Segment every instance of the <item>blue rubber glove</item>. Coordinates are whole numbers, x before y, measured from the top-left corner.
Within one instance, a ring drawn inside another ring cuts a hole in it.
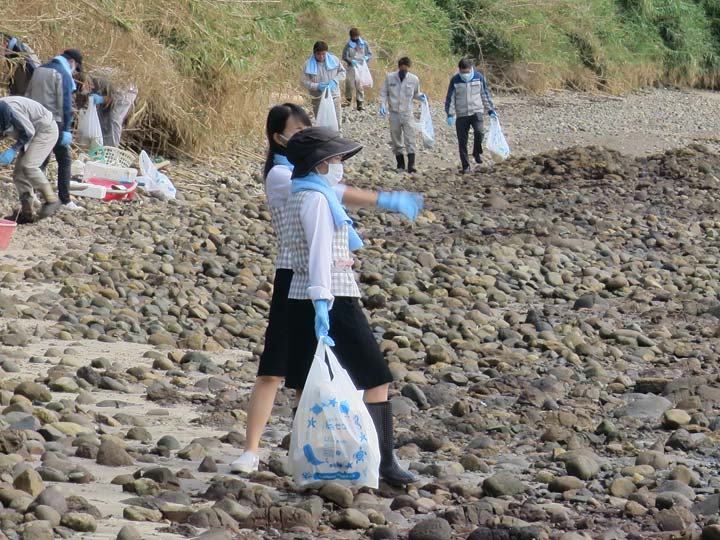
[[[352,66],[356,67],[357,65],[358,67],[358,63],[357,60],[353,59],[351,61]]]
[[[384,117],[385,116],[386,116],[388,111],[387,110],[385,106],[381,106],[379,112],[380,116]]]
[[[419,97],[420,101],[425,102],[427,101],[427,97],[426,94],[422,93],[421,93]]]
[[[338,86],[336,81],[335,80],[331,80],[328,84],[328,88],[329,87],[331,91],[335,90]]]
[[[0,154],[0,164],[5,165],[10,165],[15,158],[17,151],[15,148],[9,148]]]
[[[329,336],[330,323],[329,318],[329,300],[321,299],[313,302],[315,310],[315,317],[314,324],[316,337],[318,341],[323,340],[328,346],[334,346],[335,344],[333,340]]]
[[[488,113],[491,118],[497,118],[497,114],[494,110],[490,110]]]
[[[371,56],[369,55],[365,55],[364,58],[365,62],[368,62],[371,58]]]
[[[64,131],[60,140],[60,145],[64,147],[68,147],[71,143],[73,139],[72,133],[68,131]]]
[[[447,118],[447,123],[449,126],[453,126],[454,124],[454,116],[450,115]]]
[[[103,96],[96,93],[92,93],[90,97],[92,98],[94,104],[96,105],[100,105],[104,103],[105,102],[105,98]]]
[[[319,83],[318,86],[318,90],[322,92],[324,92],[328,87],[328,83]]]
[[[415,220],[423,207],[423,196],[417,193],[400,191],[394,192],[381,192],[378,197],[377,203],[377,207],[401,213],[411,220]]]

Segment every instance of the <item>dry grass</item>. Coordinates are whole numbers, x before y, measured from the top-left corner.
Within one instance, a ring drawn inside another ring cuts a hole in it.
[[[134,81],[141,91],[127,132],[133,144],[160,153],[200,156],[224,151],[239,144],[252,146],[261,140],[265,113],[269,106],[287,100],[303,102],[305,94],[299,83],[301,68],[315,39],[325,39],[338,56],[346,39],[348,24],[361,24],[355,7],[339,4],[326,8],[310,0],[273,3],[249,3],[218,0],[6,0],[0,30],[26,39],[45,62],[69,46],[83,50],[87,71],[102,67],[114,67],[118,79]],[[402,44],[418,40],[402,34],[403,26],[379,20],[375,28],[365,28],[365,32],[375,47],[376,58],[373,75],[380,82],[387,67],[392,66],[401,52],[417,53],[417,49]],[[420,53],[428,51],[425,58],[416,57],[418,74],[425,78],[426,86],[443,92],[440,82],[449,76],[446,49],[429,40]],[[392,2],[373,0],[362,7],[383,12],[392,19],[395,10],[407,8],[403,0]]]

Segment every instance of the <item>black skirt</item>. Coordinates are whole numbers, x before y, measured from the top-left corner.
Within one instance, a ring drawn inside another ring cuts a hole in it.
[[[286,377],[288,364],[289,336],[288,311],[288,296],[293,275],[293,271],[289,269],[277,269],[274,278],[273,295],[271,301],[268,324],[265,334],[264,343],[264,349],[260,359],[257,375],[262,376]]]
[[[357,297],[336,297],[330,312],[330,335],[336,344],[333,350],[342,366],[347,370],[357,389],[364,390],[392,382],[392,375],[363,312]],[[286,379],[286,386],[295,389],[303,389],[317,346],[314,325],[315,310],[311,300],[297,300],[289,299],[288,310],[290,332],[289,345],[290,356]]]

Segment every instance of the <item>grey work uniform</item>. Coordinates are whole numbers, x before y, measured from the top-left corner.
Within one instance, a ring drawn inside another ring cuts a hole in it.
[[[340,82],[346,78],[346,70],[338,59],[338,67],[328,70],[325,62],[317,62],[317,74],[313,75],[306,73],[304,68],[302,76],[301,82],[305,88],[309,91],[312,101],[313,110],[316,118],[323,92],[318,89],[318,85],[322,83],[328,83],[333,79],[337,84],[336,88],[331,91],[339,127],[342,123]]]
[[[97,108],[103,137],[104,146],[119,147],[123,128],[123,124],[138,95],[138,88],[132,83],[119,84],[111,82],[110,78],[115,74],[109,69],[104,69],[93,75],[95,92],[109,99],[109,103],[102,104]]]
[[[418,77],[409,72],[401,82],[399,72],[395,71],[388,74],[381,88],[379,98],[380,106],[386,106],[389,112],[392,149],[395,155],[406,153],[414,154],[416,150],[415,139],[415,121],[413,115],[413,100],[419,100],[420,90]]]
[[[13,176],[14,183],[21,199],[32,196],[33,191],[40,191],[42,187],[48,183],[47,177],[41,169],[43,163],[51,153],[58,140],[58,128],[52,113],[42,105],[30,99],[19,96],[0,98],[0,103],[4,103],[10,110],[16,121],[20,124],[20,128],[13,126],[3,126],[3,131],[0,135],[14,138],[24,144],[16,161]]]
[[[370,48],[367,42],[363,40],[362,45],[358,42],[355,47],[351,47],[350,42],[346,44],[343,50],[342,58],[346,63],[347,67],[346,92],[345,98],[348,103],[352,103],[353,89],[356,94],[356,100],[358,104],[364,103],[364,90],[356,74],[356,69],[352,63],[354,59],[359,67],[366,63],[365,56],[371,57],[372,55]]]

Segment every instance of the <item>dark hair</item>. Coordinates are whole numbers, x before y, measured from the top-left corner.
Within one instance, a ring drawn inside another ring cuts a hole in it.
[[[398,67],[403,66],[411,67],[412,63],[409,57],[403,57],[399,59],[398,63]]]
[[[328,51],[328,46],[326,42],[322,41],[317,41],[313,46],[313,53]]]
[[[310,118],[303,108],[293,103],[283,103],[285,104],[275,106],[270,109],[266,122],[266,134],[269,146],[263,174],[263,178],[265,178],[274,165],[274,158],[275,154],[286,155],[286,148],[276,142],[273,136],[284,131],[289,118],[294,117],[302,124],[308,127],[312,125]]]
[[[77,49],[66,49],[62,54],[62,56],[69,60],[73,60],[76,64],[76,71],[81,72],[83,71],[83,56],[81,52]]]
[[[351,28],[350,27],[349,34],[350,38],[357,37],[361,36],[360,35],[360,31],[355,27]]]
[[[459,61],[458,66],[459,69],[465,69],[472,68],[474,64],[472,60],[467,58],[464,58]]]

